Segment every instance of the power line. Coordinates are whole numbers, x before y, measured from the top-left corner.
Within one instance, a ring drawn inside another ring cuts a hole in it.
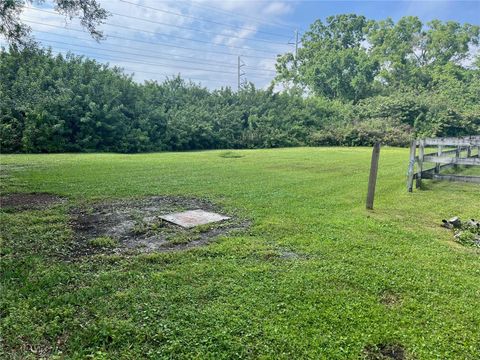
[[[140,71],[132,69],[125,68],[121,66],[117,65],[114,65],[116,68],[127,71],[134,72],[142,73],[146,73],[164,76],[166,77],[171,76],[175,76],[174,74],[170,74],[155,72],[144,71]],[[224,84],[224,81],[217,80],[213,79],[197,78],[183,75],[187,78],[193,80],[204,81],[215,82]],[[80,57],[84,55],[81,55],[73,53],[70,51],[67,52],[67,54],[58,51],[56,52],[52,52],[52,54],[57,55],[62,55],[66,56],[69,52],[70,53],[74,55]],[[108,59],[104,58],[102,59],[108,61]],[[104,65],[108,65],[106,64],[100,63],[100,64]]]
[[[229,56],[238,55],[240,54],[236,54],[222,51],[213,50],[209,50],[199,49],[188,47],[167,43],[161,42],[155,42],[137,39],[126,38],[114,35],[108,35],[108,37],[118,39],[130,41],[164,46],[189,50],[192,51],[198,51],[204,53],[212,53],[224,55],[231,55]],[[39,24],[45,26],[58,28],[65,29],[65,27],[42,23],[29,20],[24,20],[27,22]],[[259,56],[251,55],[245,55],[241,55],[244,57],[270,60],[271,58]],[[69,28],[69,30],[84,33],[84,31],[82,30]]]
[[[234,66],[233,63],[220,62],[212,60],[208,60],[198,59],[198,57],[182,56],[174,54],[168,54],[175,57],[180,58],[194,59],[197,60],[193,63],[200,63],[202,62],[208,65],[211,64],[217,64],[222,66],[226,65],[230,65]],[[61,26],[51,25],[28,20],[25,20],[25,22],[38,24],[56,28],[65,29]],[[272,70],[250,66],[246,66],[253,70],[258,70],[264,72],[277,72],[274,70]],[[35,30],[33,31],[51,35],[60,36],[67,36],[64,34],[58,34],[40,30]],[[148,51],[141,48],[133,47],[129,46],[129,49],[143,51]],[[88,39],[71,36],[67,37],[80,40],[90,40]],[[169,60],[171,59],[160,55],[153,58],[160,58],[165,60]],[[74,31],[79,32],[83,34],[82,30],[68,28],[69,31]],[[120,37],[114,37],[117,38],[133,41],[137,40]],[[107,49],[90,47],[93,49],[104,50],[109,50]],[[189,61],[177,59],[177,61],[188,62],[193,62]],[[149,57],[153,57],[150,55],[146,55],[142,54],[142,56]],[[270,58],[260,58],[262,59],[273,60]],[[153,51],[149,48],[148,52],[150,53]],[[47,39],[39,39],[41,40],[50,41]],[[127,54],[136,55],[138,54],[128,53]],[[186,48],[192,50],[198,50],[196,49]],[[160,53],[163,55],[166,53],[162,52]],[[232,54],[226,54],[229,55],[234,55]]]
[[[257,42],[268,43],[279,45],[289,45],[284,42],[273,41],[265,39],[251,38],[247,38],[234,35],[230,34],[226,35],[221,33],[205,30],[198,29],[179,25],[165,23],[163,22],[150,20],[114,12],[109,12],[114,15],[146,22],[151,23],[158,25],[168,26],[196,32],[201,33],[210,34],[232,38]],[[58,13],[46,10],[33,7],[25,7],[32,10],[51,14],[61,16]],[[107,25],[113,25],[108,23],[104,23]]]
[[[137,17],[111,12],[111,14],[145,22],[152,23],[158,25],[170,26],[183,29],[197,32],[202,33],[212,34],[222,36],[239,39],[244,40],[254,41],[268,43],[279,45],[287,45],[283,42],[274,42],[266,39],[250,38],[242,37],[229,34],[227,35],[221,33],[205,30],[203,30],[176,25],[151,20],[147,19],[144,19]]]
[[[230,48],[244,50],[261,52],[271,54],[271,51],[267,50],[260,49],[248,47],[244,47],[231,45],[221,44],[209,41],[202,40],[183,37],[175,35],[166,34],[135,28],[114,24],[106,22],[105,25],[119,28],[123,29],[132,30],[144,33],[170,37],[173,38],[189,41],[201,43],[208,44],[215,46]],[[39,9],[36,10],[56,15],[58,15],[57,13]],[[285,42],[284,46],[288,46],[289,44]],[[35,22],[31,20],[29,21],[35,23]]]
[[[39,38],[38,39],[42,41],[57,43],[75,47],[86,48],[104,52],[111,52],[120,54],[124,54],[136,56],[146,57],[156,59],[160,59],[170,61],[177,61],[198,64],[200,62],[196,61],[169,58],[156,55],[139,54],[125,51],[115,50],[102,48],[85,45],[80,45],[54,40]],[[254,67],[248,67],[253,70],[255,70],[250,72],[254,74],[263,73],[264,75],[268,75],[265,73],[276,73],[276,71],[265,69],[258,68]],[[199,64],[209,65],[218,65],[222,66],[229,65],[233,66],[234,64],[230,63],[214,62],[205,61]],[[65,35],[52,33],[41,31],[36,32],[40,32],[61,37],[64,37]],[[142,51],[146,50],[139,48],[133,48],[129,47],[129,49],[136,49]],[[74,37],[67,37],[81,40],[85,40],[85,39]]]
[[[229,65],[236,65],[232,63],[221,62],[207,59],[199,59],[195,56],[190,56],[180,55],[162,52],[158,52],[158,53],[162,55],[157,55],[153,58],[159,58],[169,60],[173,60],[173,59],[161,56],[166,54],[181,59],[174,59],[178,61],[188,62],[184,60],[180,60],[183,58],[190,59],[196,59],[195,63],[217,64],[222,66]],[[38,30],[33,29],[35,33],[36,32],[62,37],[67,37],[70,39],[85,40],[89,40],[91,39],[77,37],[73,36],[68,36],[64,34],[59,34],[46,31]],[[157,52],[155,50],[149,49],[147,50],[143,48],[128,46],[128,49],[133,50],[144,51],[148,51],[149,54]],[[154,56],[142,54],[134,54],[137,55],[141,55],[147,57],[152,57]],[[109,50],[103,48],[93,48],[100,50]],[[63,29],[63,27],[55,26],[55,27]],[[69,45],[76,46],[76,45],[69,43]],[[77,31],[76,29],[67,29],[72,30]],[[80,33],[84,31],[78,30]],[[53,26],[52,24],[48,26]]]
[[[167,10],[161,9],[156,8],[140,4],[135,3],[125,0],[119,0],[122,2],[130,4],[135,6],[144,8],[161,12],[173,15],[192,19],[196,20],[215,24],[242,30],[250,30],[270,35],[284,38],[286,35],[274,33],[258,30],[255,28],[238,26],[207,19],[202,18],[191,15],[188,15]]]
[[[237,74],[234,72],[221,70],[219,69],[213,69],[199,68],[183,66],[179,66],[175,64],[155,63],[150,63],[143,61],[137,61],[131,58],[125,58],[130,61],[124,61],[124,59],[120,59],[118,60],[112,59],[113,61],[117,61],[129,63],[133,62],[144,65],[150,65],[160,67],[170,67],[174,66],[181,69],[190,70],[202,71],[207,72],[220,73],[232,75]],[[130,53],[122,51],[113,50],[105,49],[99,49],[94,47],[83,45],[73,45],[69,43],[65,42],[45,39],[40,39],[40,40],[48,42],[56,43],[64,45],[73,46],[79,48],[84,48],[116,53],[122,54],[126,54],[135,55],[134,53]],[[267,74],[259,75],[258,73],[252,72],[252,75],[255,75],[256,78],[261,78],[270,79],[274,76],[267,76]],[[147,57],[155,58],[157,57],[151,56],[144,56]],[[105,55],[104,53],[99,55]],[[64,50],[69,50],[67,49],[61,49]]]
[[[104,24],[106,25],[123,29],[132,30],[144,33],[152,34],[156,35],[167,36],[171,38],[201,43],[208,44],[215,46],[230,48],[244,50],[248,50],[271,54],[271,51],[254,48],[236,46],[217,43],[209,41],[205,41],[197,39],[187,38],[169,34],[169,35],[160,34],[157,32],[148,31],[140,29],[123,26],[109,23]],[[288,46],[288,44],[284,44],[282,45]]]
[[[187,6],[189,6],[206,9],[215,11],[216,12],[235,16],[240,17],[251,20],[259,24],[263,24],[278,27],[282,27],[289,30],[293,30],[293,27],[278,23],[279,22],[274,22],[266,21],[262,19],[254,17],[248,15],[233,13],[235,12],[228,11],[211,6],[203,5],[198,4],[193,1],[189,1]],[[187,1],[182,0],[178,0],[176,1],[181,1],[186,3]]]
[[[218,69],[209,69],[201,68],[187,67],[175,65],[176,67],[185,69],[190,70],[206,71],[229,74],[234,74],[233,72],[229,72]],[[72,46],[70,43],[52,40],[44,39],[39,39],[43,41],[57,43]],[[83,48],[88,48],[96,50],[102,50],[97,48],[88,46],[78,45],[73,45],[73,46]],[[133,54],[120,51],[110,50],[107,51],[112,52],[123,54]],[[173,66],[170,64],[158,63],[158,66]],[[106,51],[108,50],[103,50]]]

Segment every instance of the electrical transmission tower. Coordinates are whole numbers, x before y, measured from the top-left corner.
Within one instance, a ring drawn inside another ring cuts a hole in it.
[[[238,91],[240,91],[241,85],[241,78],[246,75],[245,72],[242,71],[242,67],[246,66],[245,65],[245,63],[241,60],[241,56],[239,55],[237,59],[238,59],[237,66],[237,87]]]

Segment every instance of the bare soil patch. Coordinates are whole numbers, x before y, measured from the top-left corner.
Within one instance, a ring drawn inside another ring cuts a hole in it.
[[[386,291],[381,295],[380,300],[380,302],[387,307],[394,307],[400,304],[401,302],[401,298],[399,294],[394,293],[390,291]]]
[[[62,203],[66,201],[66,199],[57,195],[50,194],[46,193],[16,193],[5,195],[0,197],[0,209],[27,210],[36,210],[45,208],[53,205]]]
[[[226,234],[234,230],[242,230],[249,226],[249,222],[226,212],[210,202],[201,199],[170,196],[157,196],[143,199],[135,199],[96,204],[76,209],[71,212],[71,226],[75,234],[75,244],[70,255],[75,257],[103,253],[152,252],[158,252],[185,249],[205,245],[220,235]],[[231,218],[222,222],[209,224],[187,229],[163,220],[159,217],[169,213],[197,209],[221,213]]]
[[[406,358],[405,351],[403,347],[397,344],[379,344],[377,345],[373,345],[367,346],[364,350],[365,358],[369,360],[390,360],[388,359],[402,360]]]

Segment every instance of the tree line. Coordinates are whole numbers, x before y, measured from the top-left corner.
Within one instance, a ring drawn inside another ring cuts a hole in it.
[[[472,25],[438,21],[422,24],[417,17],[404,17],[396,23],[391,20],[373,21],[360,16],[350,14],[328,17],[325,22],[317,20],[304,35],[297,56],[289,53],[277,57],[277,76],[268,89],[258,89],[249,83],[237,92],[228,87],[212,91],[178,76],[161,82],[148,81],[138,84],[120,68],[108,66],[87,58],[74,55],[53,55],[51,51],[37,46],[11,47],[0,52],[0,144],[2,152],[83,152],[106,151],[131,153],[148,151],[336,145],[370,145],[377,141],[396,146],[406,145],[413,136],[456,136],[480,133],[480,57],[475,49],[479,42],[479,27]],[[274,91],[277,84],[282,84],[282,91]]]

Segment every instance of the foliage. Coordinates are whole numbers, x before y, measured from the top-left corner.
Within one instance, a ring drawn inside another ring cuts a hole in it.
[[[71,55],[64,58],[60,55],[52,56],[48,50],[25,49],[21,52],[12,51],[0,53],[1,84],[0,117],[2,136],[2,151],[7,152],[32,152],[99,151],[132,152],[170,150],[194,150],[198,149],[278,147],[307,144],[308,134],[332,122],[345,122],[346,110],[336,103],[313,98],[304,99],[299,93],[274,93],[272,89],[261,90],[249,85],[237,94],[228,88],[210,92],[196,84],[186,82],[179,77],[166,80],[162,83],[148,82],[140,86],[115,68],[109,68],[94,61]]]
[[[10,44],[16,48],[32,45],[33,40],[30,36],[31,29],[21,21],[21,14],[26,4],[33,3],[41,4],[46,0],[4,0],[0,2],[0,33]],[[103,33],[97,28],[108,16],[108,12],[100,6],[97,0],[56,0],[52,1],[55,6],[55,11],[70,18],[78,17],[82,26],[89,32],[92,37],[98,40],[103,39]]]
[[[302,39],[302,46],[299,50],[297,58],[292,54],[288,53],[279,58],[277,63],[278,79],[290,81],[306,86],[316,94],[331,99],[341,99],[357,101],[370,95],[373,91],[373,81],[379,70],[379,63],[375,57],[370,57],[363,45],[366,39],[366,29],[368,22],[365,17],[352,14],[327,17],[326,24],[319,20],[315,21],[304,35]]]
[[[455,241],[463,245],[468,246],[480,247],[480,226],[478,222],[473,219],[466,222],[462,222],[460,229],[454,229],[454,237]]]
[[[387,94],[401,87],[418,91],[431,90],[435,83],[435,74],[456,65],[463,74],[471,74],[462,65],[470,60],[474,47],[478,46],[480,38],[480,27],[469,24],[461,24],[452,21],[444,22],[434,20],[425,25],[417,17],[409,16],[402,18],[395,24],[391,18],[381,21],[368,20],[363,16],[348,14],[327,17],[325,25],[321,20],[316,20],[302,38],[302,46],[298,52],[297,58],[291,53],[284,54],[277,62],[277,81],[296,84],[307,88],[319,96],[346,101],[356,101],[378,94]]]

